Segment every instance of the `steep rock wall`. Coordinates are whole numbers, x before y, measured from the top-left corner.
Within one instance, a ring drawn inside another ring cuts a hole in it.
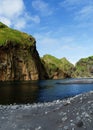
[[[0,81],[6,81],[10,80],[8,81],[15,80],[33,80],[44,79],[48,78],[47,75],[46,71],[40,60],[39,55],[36,49],[35,40],[33,45],[29,46],[25,44],[25,45],[16,44],[11,41],[7,41],[6,45],[4,45],[0,46]]]
[[[71,75],[73,71],[74,67],[66,58],[59,59],[51,55],[47,54],[45,55],[41,58],[42,62],[46,69],[50,79],[60,79],[67,78],[71,78]]]
[[[79,77],[92,77],[93,79],[93,56],[91,56],[89,57],[80,59],[76,64],[75,66],[75,70],[73,71],[73,75],[72,75],[74,78]]]

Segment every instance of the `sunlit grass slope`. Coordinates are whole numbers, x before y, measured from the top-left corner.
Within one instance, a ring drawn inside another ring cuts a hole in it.
[[[33,45],[35,42],[35,40],[32,36],[25,33],[21,32],[17,30],[15,30],[11,28],[10,28],[1,22],[0,23],[0,46],[8,44],[6,43],[10,41],[15,44],[19,44],[24,45],[24,44],[32,46],[30,45]]]

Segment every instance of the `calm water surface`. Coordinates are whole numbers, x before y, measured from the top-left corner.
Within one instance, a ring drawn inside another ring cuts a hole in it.
[[[45,102],[52,101],[58,99],[63,99],[65,98],[74,96],[78,94],[92,90],[93,90],[93,83],[89,84],[90,83],[85,84],[75,83],[76,84],[69,83],[65,84],[63,83],[62,85],[62,82],[68,82],[69,80],[70,79],[66,79],[64,80],[48,80],[36,81],[20,82],[0,82],[0,104],[15,104],[13,103],[20,104],[30,103]],[[74,78],[73,81],[75,80]]]

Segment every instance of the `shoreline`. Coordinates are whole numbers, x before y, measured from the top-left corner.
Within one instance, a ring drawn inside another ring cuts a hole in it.
[[[43,103],[39,103],[22,105],[0,105],[0,121],[1,127],[0,125],[0,130],[80,130],[93,130],[93,91],[90,91],[90,92],[77,95],[74,97],[69,98],[61,100],[57,100],[52,102]]]

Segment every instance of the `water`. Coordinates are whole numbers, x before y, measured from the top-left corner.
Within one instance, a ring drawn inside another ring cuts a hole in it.
[[[84,92],[89,92],[87,91],[93,90],[93,83],[88,82],[87,84],[85,83],[77,83],[77,82],[73,84],[72,81],[76,81],[76,79],[68,79],[64,80],[46,80],[36,81],[20,82],[0,82],[0,104],[15,104],[13,103],[19,104],[32,103],[43,102],[54,101],[52,100],[63,99],[69,97],[71,97]],[[85,80],[87,80],[86,78]],[[70,81],[72,82],[69,82]]]

